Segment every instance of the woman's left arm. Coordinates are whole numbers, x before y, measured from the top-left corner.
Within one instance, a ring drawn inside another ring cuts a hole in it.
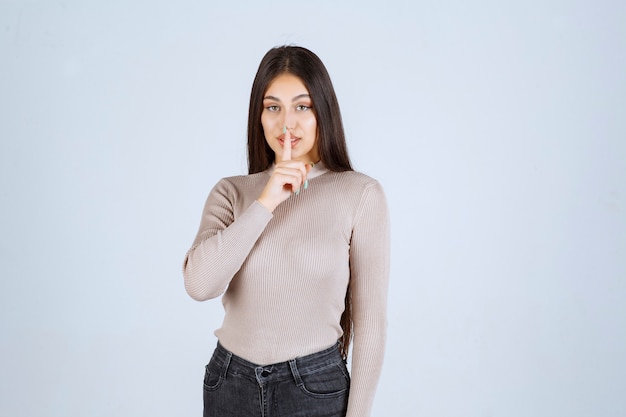
[[[353,327],[354,336],[352,354],[352,375],[347,417],[365,417],[369,416],[384,357],[387,321],[387,298],[390,263],[390,235],[389,215],[385,196],[382,188],[378,182],[374,181],[364,190],[355,220],[350,247],[350,262]]]

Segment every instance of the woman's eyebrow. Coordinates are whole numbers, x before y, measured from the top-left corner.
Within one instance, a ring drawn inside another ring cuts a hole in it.
[[[308,94],[301,94],[297,96],[292,99],[292,102],[294,102],[300,99],[305,98],[310,98],[310,95]]]
[[[305,98],[310,98],[310,95],[308,94],[300,94],[292,99],[292,102],[294,102],[300,99]],[[263,100],[273,100],[279,102],[281,102],[282,101],[278,98],[274,96],[268,95],[263,98]]]

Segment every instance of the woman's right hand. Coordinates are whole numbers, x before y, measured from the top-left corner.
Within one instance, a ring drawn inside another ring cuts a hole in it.
[[[306,180],[307,174],[311,168],[311,164],[305,164],[304,162],[291,159],[291,151],[292,145],[290,132],[286,129],[282,155],[279,161],[275,165],[275,169],[261,194],[257,200],[271,212],[280,204],[291,196],[291,194],[298,192],[301,188]]]

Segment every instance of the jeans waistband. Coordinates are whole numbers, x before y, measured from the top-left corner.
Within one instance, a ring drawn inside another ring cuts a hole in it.
[[[221,364],[224,378],[228,374],[238,375],[268,382],[294,378],[298,381],[301,375],[306,375],[312,373],[329,366],[344,362],[339,349],[339,342],[328,348],[318,352],[283,362],[267,365],[260,365],[252,363],[234,354],[226,349],[218,342],[217,346],[213,354],[212,360],[216,361]]]

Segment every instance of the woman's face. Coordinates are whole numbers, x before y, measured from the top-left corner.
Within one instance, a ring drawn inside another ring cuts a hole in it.
[[[278,76],[270,83],[264,95],[261,121],[266,141],[275,154],[280,157],[283,153],[285,125],[291,134],[292,160],[299,160],[306,163],[320,161],[317,146],[317,122],[312,107],[312,102],[307,89],[299,77],[286,73]]]

